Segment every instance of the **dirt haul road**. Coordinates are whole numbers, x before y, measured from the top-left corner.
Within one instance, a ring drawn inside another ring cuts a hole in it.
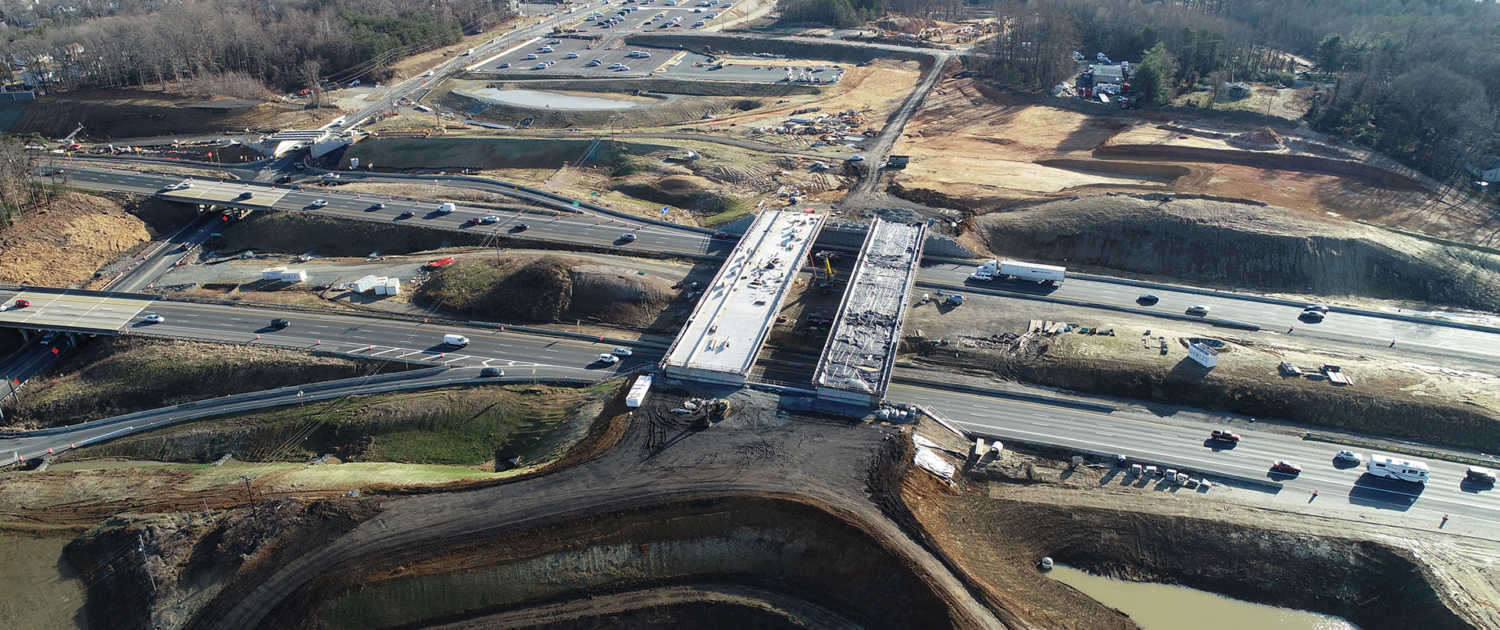
[[[389,500],[379,515],[296,559],[269,557],[261,566],[278,567],[264,579],[241,575],[241,583],[231,584],[187,627],[236,629],[299,626],[339,588],[359,588],[386,575],[360,568],[377,566],[388,557],[419,549],[438,555],[444,546],[481,544],[483,539],[541,531],[572,522],[614,521],[610,514],[672,503],[710,504],[727,497],[764,497],[802,504],[861,531],[929,592],[909,594],[941,605],[943,619],[907,619],[920,625],[933,623],[958,628],[1005,628],[939,561],[886,516],[867,494],[880,461],[899,463],[901,439],[887,440],[878,427],[780,413],[777,398],[748,391],[732,395],[735,413],[708,430],[669,410],[680,406],[680,398],[658,391],[630,419],[619,442],[602,456],[564,471],[478,490]],[[420,563],[422,558],[411,558],[398,571]],[[619,399],[610,410],[624,412]]]

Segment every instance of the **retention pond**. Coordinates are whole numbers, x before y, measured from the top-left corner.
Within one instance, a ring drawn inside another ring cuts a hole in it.
[[[1218,630],[1358,630],[1355,626],[1341,618],[1304,611],[1255,604],[1181,586],[1164,584],[1126,581],[1094,575],[1071,567],[1056,565],[1049,573],[1050,577],[1071,586],[1105,605],[1127,613],[1143,630],[1198,630],[1210,626]]]
[[[625,100],[571,95],[531,90],[481,88],[468,93],[473,97],[494,103],[531,108],[546,108],[570,110],[604,110],[633,108],[637,106],[636,102]]]

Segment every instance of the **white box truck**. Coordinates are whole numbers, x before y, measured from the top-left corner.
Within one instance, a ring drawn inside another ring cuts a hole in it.
[[[1425,463],[1402,460],[1398,460],[1388,456],[1372,454],[1367,465],[1367,470],[1370,474],[1380,477],[1425,484],[1429,476],[1429,468]]]
[[[974,273],[969,276],[969,280],[988,281],[1000,278],[1020,280],[1040,283],[1049,285],[1062,283],[1065,278],[1066,267],[1011,261],[990,260],[979,266]]]
[[[464,336],[456,334],[445,334],[443,342],[447,345],[461,347],[467,346],[470,342],[468,338]]]

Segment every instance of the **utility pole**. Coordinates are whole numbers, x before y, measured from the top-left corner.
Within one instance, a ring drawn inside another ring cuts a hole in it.
[[[258,521],[258,510],[255,505],[253,499],[253,493],[251,489],[251,478],[246,475],[240,475],[239,477],[245,482],[247,493],[247,500],[252,509],[252,519]]]
[[[138,534],[138,552],[140,552],[142,556],[142,563],[146,574],[151,584],[153,593],[156,591],[156,587],[154,583],[154,578],[151,574],[149,567],[145,567],[145,554],[143,534]]]

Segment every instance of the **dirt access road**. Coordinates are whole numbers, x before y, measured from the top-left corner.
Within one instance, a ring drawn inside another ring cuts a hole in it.
[[[938,560],[882,513],[866,494],[873,465],[881,451],[897,445],[877,427],[806,416],[793,416],[779,410],[777,397],[748,391],[732,394],[735,412],[729,419],[707,430],[668,411],[680,404],[680,397],[659,391],[631,415],[622,437],[608,452],[579,466],[523,481],[476,490],[389,500],[381,513],[346,534],[282,565],[259,583],[232,585],[188,627],[193,629],[279,627],[320,604],[305,594],[323,592],[323,586],[352,578],[361,563],[378,563],[383,556],[411,549],[435,549],[458,541],[469,545],[482,538],[538,530],[551,525],[670,502],[735,496],[784,497],[819,506],[861,528],[915,572],[947,606],[957,628],[1004,628]]]
[[[907,123],[919,109],[927,95],[944,75],[950,57],[949,53],[934,53],[932,65],[928,72],[902,105],[890,118],[867,152],[866,159],[867,168],[860,180],[845,198],[841,205],[851,208],[855,208],[869,201],[881,174],[879,166],[902,133]]]

